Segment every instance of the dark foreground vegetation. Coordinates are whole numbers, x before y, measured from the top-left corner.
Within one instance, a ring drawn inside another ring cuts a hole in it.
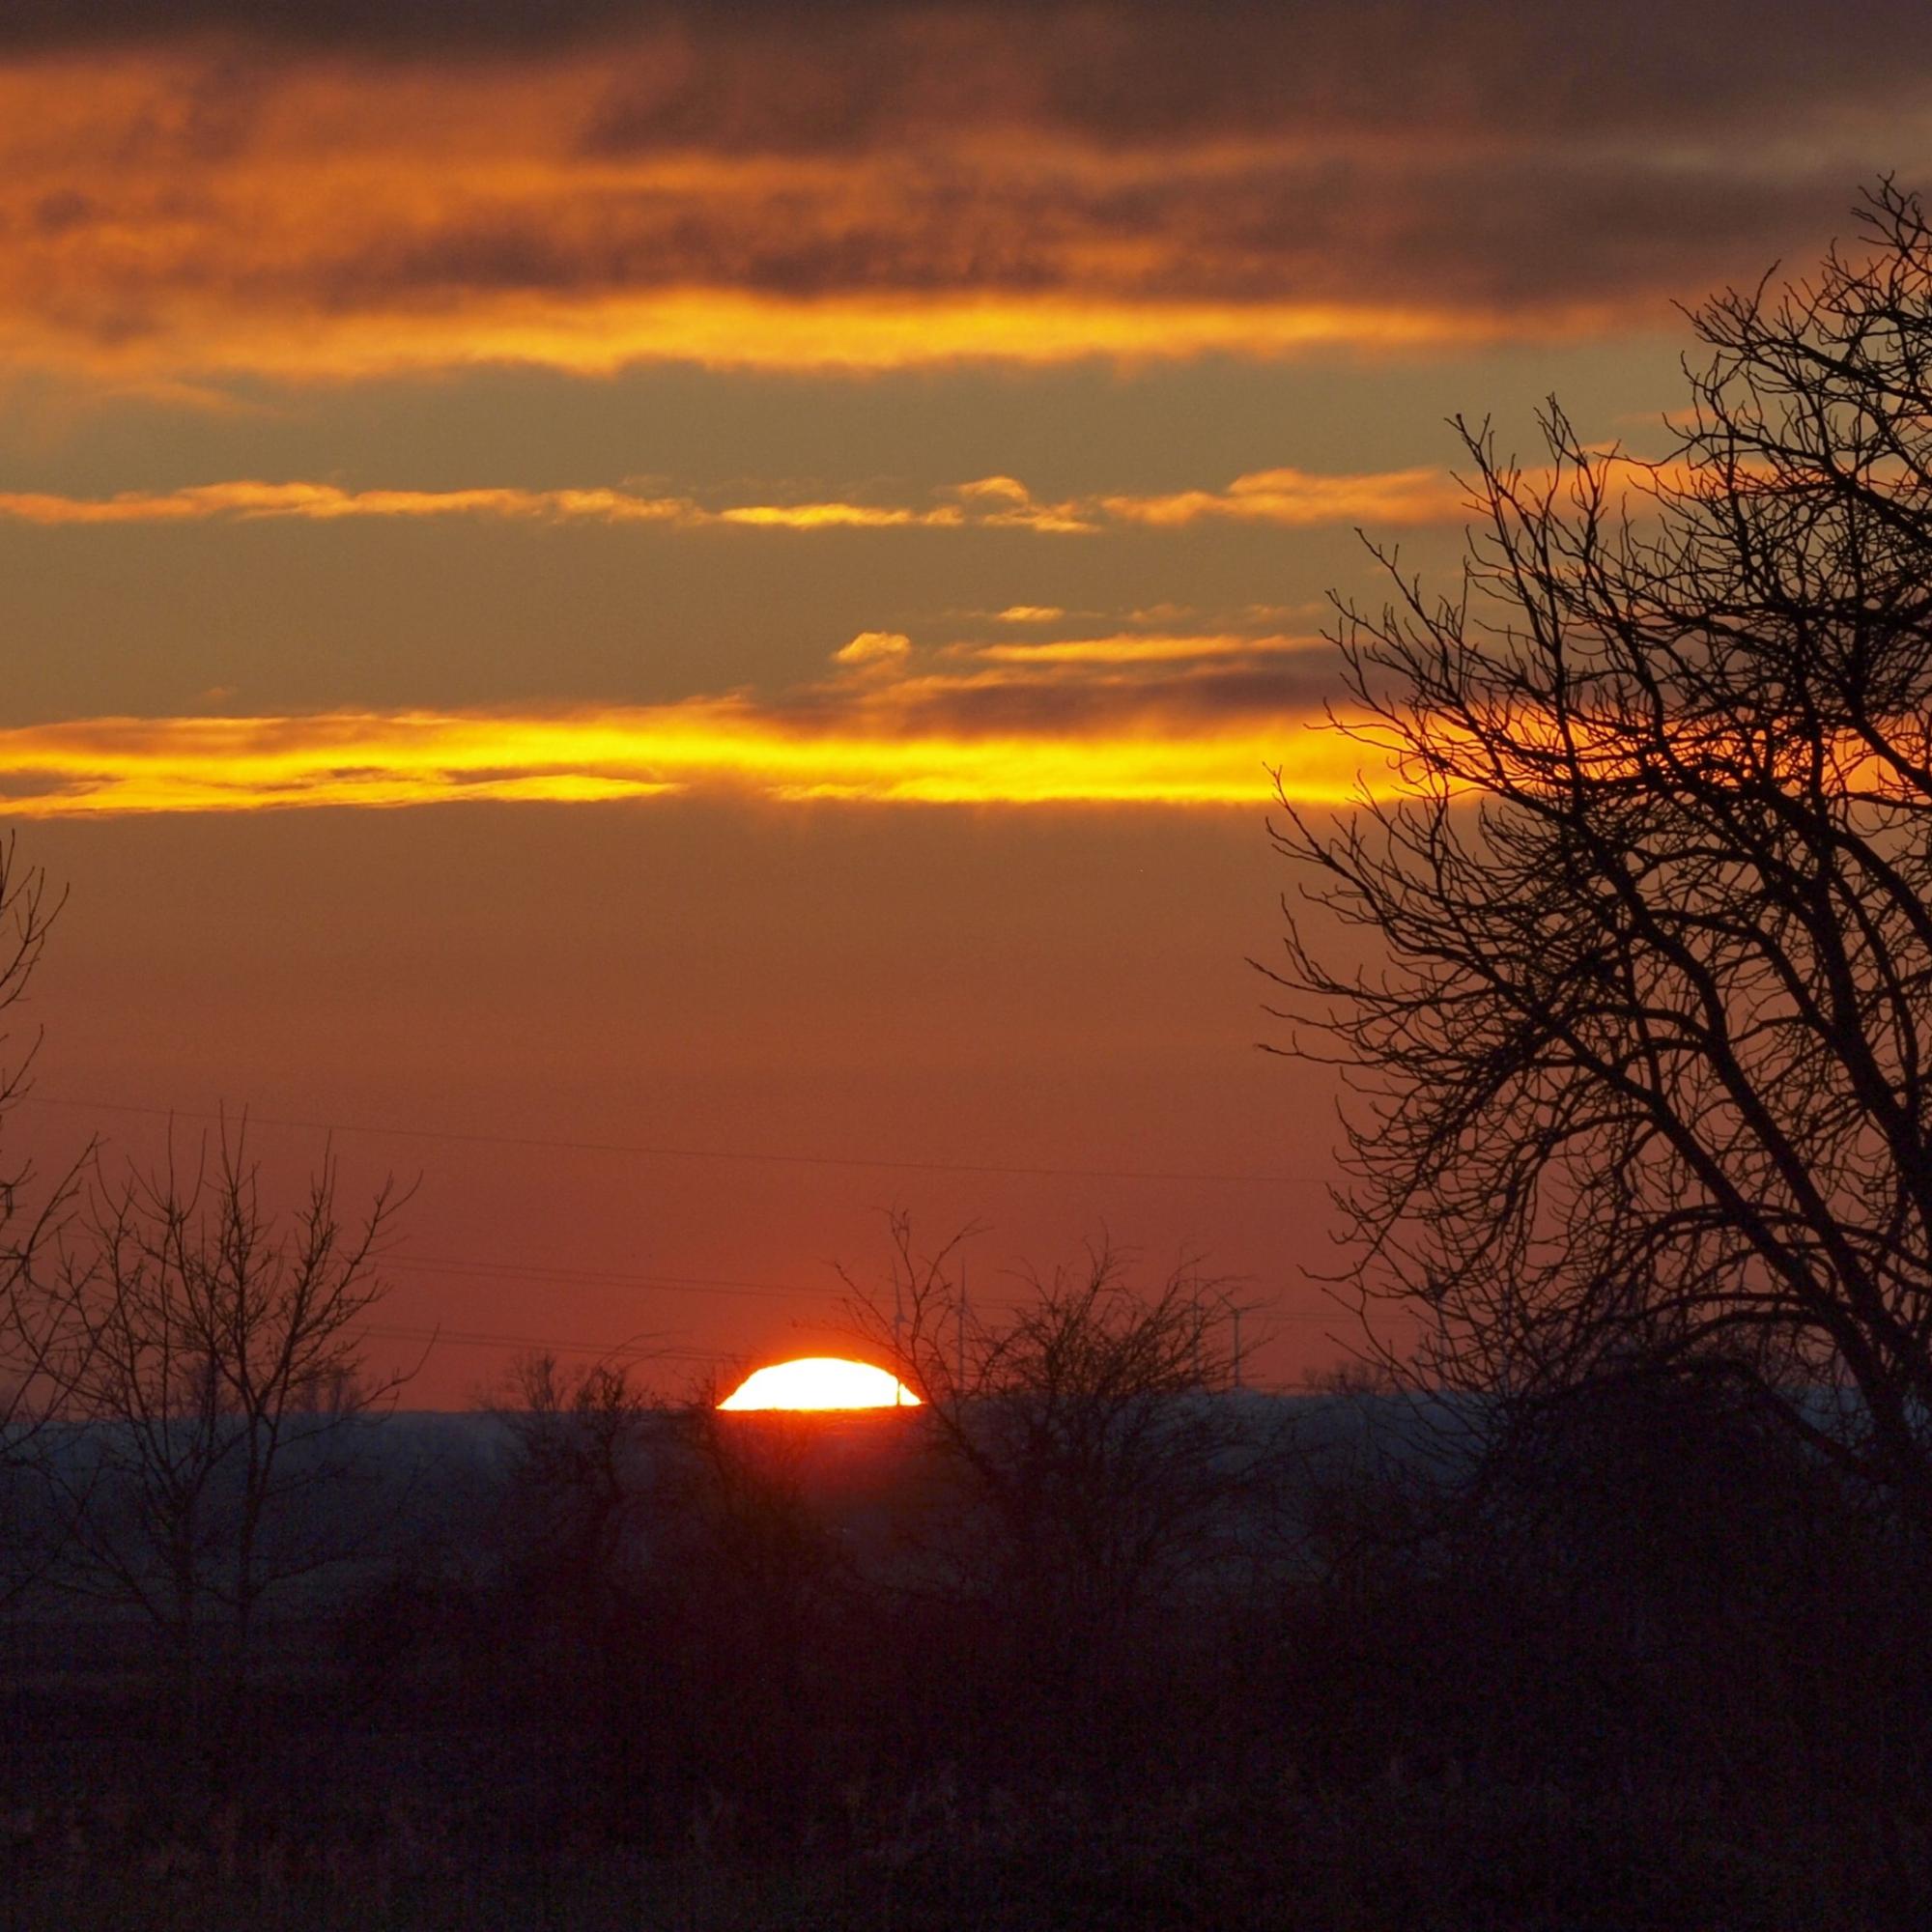
[[[1045,1286],[999,1386],[933,1408],[829,1418],[734,1415],[643,1399],[621,1372],[530,1365],[520,1406],[486,1416],[368,1418],[286,1534],[334,1560],[284,1584],[247,1636],[215,1614],[187,1650],[154,1621],[65,1590],[58,1562],[14,1600],[6,1629],[5,1908],[15,1926],[1371,1927],[1849,1927],[1910,1922],[1932,1905],[1931,1719],[1920,1556],[1830,1467],[1715,1379],[1642,1378],[1568,1403],[1485,1409],[1358,1388],[1285,1399],[1239,1392],[1173,1302],[1134,1300],[1082,1279]],[[234,1524],[218,1492],[201,1528],[213,1555]],[[1077,1373],[1050,1385],[1049,1352]]]

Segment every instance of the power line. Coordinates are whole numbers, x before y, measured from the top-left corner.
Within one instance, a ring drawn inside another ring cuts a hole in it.
[[[1216,1183],[1322,1185],[1319,1177],[1062,1167],[836,1156],[570,1140],[389,1126],[363,1122],[330,1122],[246,1114],[246,1124],[276,1129],[668,1158],[1017,1177]],[[504,1281],[549,1281],[589,1286],[764,1298],[826,1300],[840,1291],[736,1278],[671,1276],[539,1264],[510,1264],[455,1257],[393,1255],[384,1265],[402,1271]],[[711,1362],[718,1352],[629,1343],[612,1346],[551,1337],[374,1323],[363,1330],[370,1338],[493,1348],[530,1348],[614,1358],[630,1355]],[[27,1105],[217,1123],[230,1117],[218,1111],[180,1109],[31,1094],[18,1096]],[[1326,1310],[1273,1315],[1271,1323],[1332,1321]]]
[[[428,1327],[389,1322],[371,1322],[359,1331],[368,1337],[429,1344],[543,1350],[612,1360],[662,1359],[712,1363],[730,1358],[730,1351],[671,1346],[639,1337],[617,1344],[603,1344],[548,1335],[512,1334],[440,1326]],[[714,1282],[699,1278],[648,1277],[605,1271],[537,1268],[523,1270],[493,1264],[465,1264],[452,1259],[437,1263],[437,1272],[488,1272],[494,1279],[558,1279],[584,1283],[650,1288],[679,1286],[702,1293],[715,1293],[743,1287],[756,1292],[802,1295],[812,1293],[786,1286]],[[1264,1325],[1332,1321],[1334,1311],[1288,1311],[1267,1316]],[[1017,1304],[996,1304],[1009,1313]]]
[[[401,1253],[384,1258],[384,1268],[422,1273],[464,1276],[509,1281],[554,1281],[585,1286],[667,1290],[731,1296],[822,1300],[846,1292],[841,1285],[821,1290],[802,1286],[729,1279],[671,1276],[573,1267],[550,1264],[505,1264],[448,1257],[414,1257]]]
[[[453,1257],[397,1254],[385,1257],[382,1265],[388,1270],[476,1278],[506,1283],[526,1281],[765,1298],[793,1298],[820,1302],[847,1296],[853,1292],[840,1282],[822,1289],[731,1278],[686,1277],[577,1267],[549,1264],[509,1264]],[[1333,1321],[1331,1311],[1284,1312],[1266,1317],[1267,1321]],[[976,1304],[995,1312],[1009,1312],[1025,1304],[1007,1301],[981,1301],[976,1296]]]
[[[575,1267],[554,1264],[510,1264],[439,1256],[414,1257],[401,1253],[384,1257],[383,1265],[387,1270],[480,1279],[495,1282],[553,1282],[584,1286],[698,1293],[708,1295],[809,1300],[820,1303],[849,1297],[854,1291],[841,1280],[817,1289],[797,1285],[726,1278],[673,1276],[626,1271]]]
[[[721,1359],[721,1351],[669,1347],[640,1340],[612,1346],[571,1341],[560,1338],[497,1334],[483,1331],[457,1330],[378,1322],[362,1325],[355,1333],[362,1339],[398,1340],[424,1344],[539,1350],[574,1354],[587,1354],[610,1360],[669,1359],[712,1363]]]
[[[677,1348],[639,1338],[613,1346],[561,1338],[383,1322],[364,1325],[359,1332],[368,1337],[487,1347],[549,1349],[619,1357],[666,1357],[713,1360],[719,1351]]]
[[[602,1361],[634,1365],[661,1359],[715,1365],[740,1358],[719,1351],[668,1347],[638,1341],[611,1347],[553,1338],[500,1335],[478,1331],[419,1328],[398,1324],[371,1323],[356,1330],[358,1338],[471,1346],[499,1349],[534,1349],[559,1354],[589,1355]],[[1279,1391],[1273,1385],[1247,1383],[1247,1388],[1264,1393]]]
[[[334,1122],[256,1115],[225,1116],[220,1112],[54,1097],[35,1094],[19,1096],[21,1103],[81,1111],[207,1122],[245,1119],[247,1125],[326,1134],[394,1138],[456,1144],[691,1160],[996,1177],[1215,1184],[1326,1186],[1324,1177],[1236,1172],[1094,1168],[769,1151],[737,1149],[682,1147],[664,1144],[623,1143],[407,1127],[367,1122]]]

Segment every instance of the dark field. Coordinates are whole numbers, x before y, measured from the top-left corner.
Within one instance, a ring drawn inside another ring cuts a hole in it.
[[[301,1525],[339,1555],[284,1585],[242,1647],[212,1598],[191,1638],[63,1589],[58,1568],[17,1601],[5,1630],[4,1905],[11,1927],[974,1927],[1809,1928],[1907,1923],[1928,1892],[1918,1602],[1886,1525],[1812,1463],[1691,1392],[1651,1389],[1631,1411],[1576,1418],[1577,1461],[1513,1464],[1506,1433],[1391,1397],[1204,1397],[1092,1437],[1094,1461],[979,1423],[999,1457],[976,1476],[918,1415],[743,1422],[639,1402],[534,1416],[363,1419],[355,1457]],[[991,1474],[1026,1470],[1001,1508]]]

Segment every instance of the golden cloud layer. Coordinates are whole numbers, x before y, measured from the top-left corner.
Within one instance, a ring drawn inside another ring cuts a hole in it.
[[[1583,334],[1605,324],[1601,308],[1576,309],[1541,329],[1520,316],[1462,316],[1442,311],[1329,303],[1253,305],[1073,298],[827,298],[797,302],[706,290],[680,290],[646,298],[464,297],[428,315],[411,310],[318,317],[298,303],[293,314],[167,298],[134,330],[76,336],[33,315],[0,315],[0,355],[17,365],[80,371],[138,389],[151,385],[191,395],[180,383],[240,374],[291,382],[362,380],[490,365],[525,365],[599,378],[645,361],[681,361],[718,369],[865,373],[957,362],[997,361],[1035,366],[1096,357],[1137,364],[1220,354],[1268,360],[1337,344],[1361,353],[1482,346],[1547,333]],[[10,260],[0,236],[0,289],[31,281],[32,270]]]
[[[951,654],[969,655],[983,663],[1032,667],[1152,665],[1276,656],[1305,646],[1305,642],[1277,637],[1250,637],[1231,634],[1170,636],[1138,633],[1035,642],[1003,642],[974,643],[951,647]]]
[[[265,520],[273,519],[328,522],[372,519],[441,519],[466,517],[547,521],[685,523],[702,520],[702,513],[689,499],[649,497],[609,489],[535,491],[490,487],[435,492],[381,489],[353,491],[323,483],[241,480],[184,487],[164,492],[129,491],[99,499],[33,492],[0,493],[0,518],[45,526]]]
[[[1269,768],[1282,765],[1290,795],[1314,803],[1343,800],[1355,790],[1361,751],[1293,719],[1161,726],[1149,720],[1082,734],[899,732],[862,713],[808,725],[735,700],[696,700],[668,706],[526,715],[418,711],[267,718],[100,719],[0,730],[0,808],[18,817],[335,807],[393,807],[465,800],[574,802],[704,791],[787,802],[820,799],[937,805],[1117,804],[1170,807],[1259,807],[1270,794]]]
[[[298,716],[97,718],[0,729],[0,810],[31,816],[341,806],[385,807],[457,800],[605,800],[695,791],[784,801],[822,799],[927,804],[1253,806],[1269,794],[1269,770],[1282,765],[1291,794],[1312,802],[1343,799],[1357,786],[1360,750],[1306,725],[1321,715],[1321,676],[1304,639],[1211,634],[918,645],[902,632],[866,631],[833,653],[830,676],[766,700],[742,693],[641,706],[484,712],[459,710],[341,711]]]
[[[323,482],[239,480],[91,498],[34,492],[0,492],[0,518],[49,527],[280,519],[307,521],[488,519],[556,523],[640,524],[688,529],[725,527],[809,531],[847,529],[1018,529],[1042,534],[1084,535],[1111,526],[1173,529],[1215,520],[1300,527],[1338,523],[1387,526],[1459,522],[1468,513],[1466,491],[1450,473],[1434,468],[1351,475],[1326,475],[1283,468],[1237,477],[1227,488],[1151,496],[1109,495],[1043,502],[1013,477],[996,476],[947,487],[922,504],[836,500],[710,505],[690,495],[650,495],[615,488],[535,490],[489,486],[442,491],[347,488]],[[1050,621],[1062,613],[1053,608],[1017,606],[999,614],[1004,622]]]
[[[1151,497],[1110,496],[1100,498],[1100,508],[1121,521],[1158,526],[1180,526],[1206,520],[1251,522],[1293,527],[1341,523],[1423,524],[1459,521],[1467,511],[1467,491],[1440,469],[1427,468],[1362,475],[1323,475],[1284,468],[1239,476],[1224,491],[1193,491]]]

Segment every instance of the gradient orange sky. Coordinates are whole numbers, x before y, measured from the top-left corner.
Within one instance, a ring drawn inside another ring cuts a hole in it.
[[[971,1219],[974,1293],[1107,1236],[1159,1267],[1198,1253],[1266,1309],[1250,1373],[1282,1383],[1336,1358],[1345,1322],[1321,1300],[1333,1094],[1311,1070],[1256,1050],[1284,876],[1264,837],[1270,775],[1321,810],[1379,776],[1309,724],[1335,691],[1324,595],[1374,587],[1357,526],[1401,545],[1405,568],[1453,570],[1464,506],[1446,415],[1493,413],[1503,446],[1533,454],[1532,408],[1557,390],[1586,440],[1662,455],[1687,333],[1672,304],[1815,254],[1878,170],[1923,185],[1932,58],[1915,8],[1879,0],[1847,35],[1820,0],[1556,8],[1517,0],[1298,5],[642,4],[642,0],[322,0],[269,9],[236,0],[17,0],[0,15],[0,573],[10,669],[0,712],[0,809],[71,896],[30,1010],[45,1034],[35,1098],[6,1127],[47,1169],[96,1130],[137,1158],[245,1105],[272,1171],[298,1174],[332,1123],[349,1182],[419,1176],[374,1354],[386,1361],[443,1332],[412,1401],[466,1402],[529,1341],[597,1349],[651,1337],[670,1377],[837,1344],[837,1264],[875,1272],[892,1207],[939,1240]]]

